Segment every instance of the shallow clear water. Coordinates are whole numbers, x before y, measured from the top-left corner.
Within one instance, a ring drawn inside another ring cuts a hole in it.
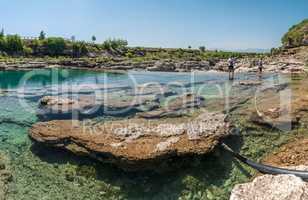
[[[234,83],[227,80],[228,75],[224,73],[176,73],[142,72],[131,71],[126,74],[117,74],[87,71],[83,70],[51,70],[17,71],[4,71],[0,73],[0,151],[8,154],[11,159],[11,166],[14,179],[10,188],[9,199],[144,199],[201,199],[217,199],[226,198],[232,185],[243,180],[247,180],[246,176],[233,169],[235,165],[230,157],[211,155],[205,158],[199,158],[192,161],[192,167],[180,169],[159,176],[148,173],[125,173],[113,167],[90,160],[77,158],[68,153],[34,147],[28,137],[27,132],[31,125],[37,122],[36,112],[38,105],[38,99],[45,95],[92,93],[101,89],[109,94],[121,94],[125,96],[139,85],[153,83],[166,86],[177,93],[196,92],[208,98],[223,98],[224,89],[229,87]],[[255,75],[249,74],[241,74],[237,76],[238,80],[256,79]],[[239,94],[236,88],[230,93],[236,98]],[[262,78],[265,82],[273,76],[268,75]],[[230,180],[230,177],[237,177],[237,180]]]

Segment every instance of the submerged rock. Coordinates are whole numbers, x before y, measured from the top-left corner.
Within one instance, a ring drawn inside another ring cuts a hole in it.
[[[212,151],[221,138],[226,137],[229,133],[229,122],[226,121],[224,114],[205,112],[196,117],[192,118],[148,120],[137,118],[127,120],[111,121],[99,124],[95,126],[87,125],[79,121],[54,121],[38,123],[33,126],[29,133],[30,137],[35,141],[39,143],[69,150],[75,154],[88,156],[103,162],[113,163],[123,169],[132,171],[150,169],[155,169],[162,165],[168,158],[198,154],[204,154]]]
[[[8,185],[12,178],[12,176],[8,168],[8,159],[2,154],[0,154],[0,200],[6,200],[6,198],[8,190]]]
[[[43,97],[40,101],[40,105],[37,114],[40,119],[44,121],[48,120],[63,119],[76,119],[91,118],[104,115],[126,115],[126,114],[138,112],[139,110],[148,111],[158,107],[158,101],[159,97],[155,95],[142,95],[134,97],[124,98],[116,98],[111,97],[104,100],[98,97],[87,95],[82,95],[75,98],[72,97],[70,98],[58,96],[54,97],[50,96]]]
[[[231,195],[230,200],[270,200],[268,199],[275,200],[304,200],[308,199],[308,183],[297,177],[292,175],[279,175],[275,176],[271,175],[266,175],[255,178],[252,183],[241,184],[236,186],[232,191]],[[303,166],[298,167],[293,167],[293,169],[302,170],[307,170],[308,168]]]
[[[202,107],[204,105],[205,101],[204,97],[193,95],[195,94],[184,94],[186,95],[179,96],[169,101],[162,107],[158,109],[152,111],[139,113],[137,115],[138,117],[143,118],[152,119],[156,118],[169,117],[181,117],[191,109],[196,108]]]

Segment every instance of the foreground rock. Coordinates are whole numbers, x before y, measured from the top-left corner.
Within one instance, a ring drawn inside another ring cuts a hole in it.
[[[33,126],[29,133],[30,137],[35,141],[42,144],[65,149],[79,155],[83,155],[91,157],[103,162],[113,163],[123,169],[132,171],[158,168],[163,165],[165,161],[171,158],[182,156],[203,154],[211,152],[220,139],[228,135],[230,125],[225,119],[225,115],[217,113],[210,113],[205,111],[196,117],[174,119],[148,120],[137,118],[127,120],[111,121],[99,124],[95,126],[88,125],[78,121],[54,121],[39,123]]]
[[[290,175],[281,175],[275,176],[269,175],[265,175],[256,178],[253,182],[244,184],[238,185],[232,190],[231,200],[266,200],[270,199],[275,200],[304,200],[308,199],[308,183],[304,181],[297,177]],[[262,163],[269,165],[296,170],[304,171],[308,171],[308,138],[299,138],[286,144],[281,147],[274,153],[268,156],[262,160]],[[297,166],[295,167],[286,167],[288,166]]]
[[[270,200],[268,199],[275,200],[304,200],[308,199],[308,183],[304,181],[300,178],[292,175],[275,175],[277,176],[269,175],[264,175],[256,178],[250,183],[241,184],[234,187],[231,194],[230,200]],[[286,168],[296,170],[303,171],[308,171],[308,166],[299,165],[301,166],[289,167]]]
[[[12,178],[10,171],[9,173],[8,164],[8,160],[4,155],[0,154],[0,200],[6,200],[7,193],[8,191],[8,185]]]
[[[233,189],[231,195],[230,200],[304,200],[308,199],[308,184],[301,179],[292,175],[281,175],[275,176],[269,175],[265,175],[256,178],[252,183],[249,183],[238,185]]]

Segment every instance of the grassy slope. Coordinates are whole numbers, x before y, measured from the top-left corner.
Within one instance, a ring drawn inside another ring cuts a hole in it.
[[[283,45],[286,46],[301,46],[304,38],[308,33],[308,19],[306,19],[302,21],[302,22],[291,27],[287,33],[283,36],[282,41]]]

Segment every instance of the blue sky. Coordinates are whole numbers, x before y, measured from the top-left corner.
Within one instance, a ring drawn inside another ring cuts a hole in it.
[[[308,0],[0,0],[0,27],[4,28],[6,33],[17,33],[23,36],[37,36],[42,29],[50,36],[61,36],[69,38],[74,34],[78,40],[90,40],[92,35],[96,35],[99,42],[111,37],[120,37],[128,40],[130,46],[177,47],[186,47],[190,45],[196,47],[203,45],[209,48],[237,49],[258,48],[269,48],[280,45],[280,39],[283,33],[287,31],[290,26],[308,17]]]

